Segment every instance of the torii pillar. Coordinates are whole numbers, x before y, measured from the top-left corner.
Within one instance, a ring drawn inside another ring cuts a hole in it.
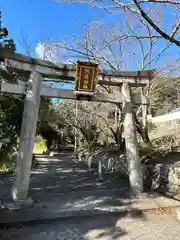
[[[16,168],[15,181],[11,191],[12,199],[16,201],[23,200],[27,198],[30,180],[30,176],[32,160],[33,152],[34,142],[36,131],[36,127],[37,123],[39,106],[40,102],[40,95],[41,75],[36,72],[32,72],[28,82],[24,105],[24,109],[21,130],[19,148],[17,159],[17,164]]]
[[[128,164],[129,180],[130,186],[132,193],[136,195],[137,194],[141,193],[143,190],[143,182],[141,169],[141,165],[138,146],[137,142],[136,131],[134,115],[133,110],[132,94],[131,89],[128,83],[123,83],[122,88],[122,92],[124,100],[123,101],[123,107],[124,123],[123,121],[124,127],[124,133],[126,149],[126,153]]]

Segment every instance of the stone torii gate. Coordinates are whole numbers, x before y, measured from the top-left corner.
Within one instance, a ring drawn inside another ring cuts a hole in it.
[[[40,100],[40,96],[46,96],[65,99],[72,99],[77,100],[76,96],[72,90],[43,87],[41,83],[42,78],[56,79],[58,81],[74,81],[76,68],[72,65],[55,64],[51,62],[28,57],[20,54],[16,54],[4,48],[0,48],[0,59],[1,65],[4,64],[10,72],[17,72],[21,74],[29,75],[29,81],[25,84],[11,84],[3,82],[0,86],[0,92],[2,92],[25,95],[24,106],[20,138],[19,149],[17,160],[16,172],[14,184],[12,188],[12,199],[16,201],[21,200],[25,201],[27,197],[28,193],[34,141],[38,116],[38,112]],[[91,98],[91,101],[112,103],[117,104],[123,103],[124,121],[124,132],[129,171],[129,177],[131,189],[135,192],[139,192],[143,191],[143,186],[140,160],[136,136],[135,124],[133,114],[133,106],[142,104],[147,105],[148,101],[140,96],[134,96],[130,88],[135,87],[143,87],[150,83],[153,75],[153,70],[145,70],[147,71],[131,72],[124,72],[118,73],[111,71],[100,71],[98,78],[98,84],[114,86],[122,86],[122,93],[118,100],[111,96],[108,97],[102,94],[98,93]]]

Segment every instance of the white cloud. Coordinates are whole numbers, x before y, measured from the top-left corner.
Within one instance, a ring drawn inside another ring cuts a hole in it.
[[[38,43],[35,50],[36,54],[38,57],[39,58],[43,60],[47,60],[55,62],[56,60],[55,50],[54,52],[50,44],[42,43]]]
[[[47,43],[39,42],[36,47],[35,50],[37,57],[43,60],[46,60],[54,62],[60,62],[64,64],[72,63],[75,59],[67,56],[69,55],[69,54],[67,50],[62,48],[57,47],[50,43]]]

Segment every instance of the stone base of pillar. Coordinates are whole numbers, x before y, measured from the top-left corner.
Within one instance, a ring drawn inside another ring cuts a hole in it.
[[[54,152],[52,150],[49,154],[50,157],[53,157],[54,156]]]
[[[134,188],[130,188],[130,193],[132,197],[137,197],[137,198],[142,196],[144,193],[142,190],[143,189],[140,189],[136,188],[138,189]]]
[[[7,209],[13,211],[13,210],[17,210],[22,208],[26,208],[30,207],[34,205],[34,200],[33,202],[32,198],[28,197],[28,198],[20,200],[15,201],[11,200],[3,203],[1,203],[1,208],[3,209]]]

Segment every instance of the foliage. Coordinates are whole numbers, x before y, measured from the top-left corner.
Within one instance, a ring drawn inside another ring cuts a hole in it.
[[[1,165],[0,166],[0,174],[3,173],[11,173],[12,171],[12,166],[10,164],[6,163],[5,163]]]
[[[0,97],[0,137],[3,138],[9,138],[18,137],[20,133],[21,127],[21,122],[23,110],[23,103],[22,98],[18,97],[15,97],[11,95],[5,95],[1,96]]]
[[[160,115],[164,114],[179,107],[180,87],[180,79],[179,77],[175,78],[169,77],[162,77],[160,78],[155,78],[152,84],[151,90],[149,95],[150,99],[150,102],[151,112],[153,116]]]
[[[68,141],[74,144],[74,138],[76,134],[78,149],[77,147],[77,151],[81,151],[92,152],[97,149],[101,146],[104,146],[110,143],[110,139],[114,142],[118,141],[120,138],[116,135],[120,134],[121,136],[121,132],[117,130],[116,124],[114,120],[114,117],[108,120],[107,116],[112,110],[113,105],[108,106],[108,104],[88,102],[78,102],[78,103],[71,101],[66,101],[64,102],[60,102],[56,104],[54,108],[56,112],[59,116],[54,124],[58,127],[60,126],[64,130],[64,134],[66,134]]]
[[[23,116],[24,98],[23,96],[17,96],[13,94],[0,93],[0,140],[5,138],[9,138],[9,143],[2,144],[1,152],[2,150],[1,156],[4,156],[0,160],[3,161],[8,159],[8,155],[11,153],[13,145],[17,145],[17,140],[20,136],[22,117]],[[51,99],[42,96],[40,104],[39,117],[37,127],[37,132],[44,128],[49,127],[48,118],[52,112],[52,108]],[[22,75],[18,73],[2,69],[0,69],[0,84],[2,80],[6,82],[13,83],[17,82],[17,78],[23,81],[27,81],[28,75]],[[2,26],[1,19],[1,14],[0,17],[0,47],[8,48],[15,52],[16,48],[13,40],[8,37],[8,30]],[[48,135],[47,138],[51,138]]]
[[[8,94],[2,94],[1,92],[0,97],[0,138],[13,137],[21,132],[20,131],[20,126],[22,110],[22,103],[21,98],[12,96]],[[1,17],[1,11],[0,14],[0,47],[10,48],[13,52],[16,49],[13,40],[8,37],[8,32],[7,28],[3,27],[2,28]],[[3,77],[4,79],[4,72],[0,70],[0,82]],[[13,79],[10,80],[13,81]]]
[[[14,41],[8,37],[8,32],[7,28],[6,28],[2,26],[1,17],[1,10],[0,13],[0,46],[3,47],[10,49],[14,52],[16,49],[16,47]]]
[[[0,162],[2,162],[9,159],[9,153],[12,152],[12,148],[14,144],[17,144],[15,139],[17,138],[20,132],[22,109],[22,100],[20,97],[9,95],[11,94],[4,94],[0,93],[0,139],[4,138],[8,138],[9,142],[2,145],[0,153],[1,157],[0,158]],[[1,18],[1,11],[0,13],[0,47],[8,48],[12,50],[13,51],[15,51],[15,45],[13,40],[8,37],[8,30],[4,27],[2,27]],[[0,68],[0,84],[2,80],[6,80],[12,82],[15,80],[13,75],[4,71]],[[6,167],[3,165],[2,167],[3,171],[6,171]]]
[[[34,151],[32,152],[37,153],[42,153],[47,151],[47,148],[45,139],[42,138],[42,136],[37,136],[35,140],[34,147]]]

